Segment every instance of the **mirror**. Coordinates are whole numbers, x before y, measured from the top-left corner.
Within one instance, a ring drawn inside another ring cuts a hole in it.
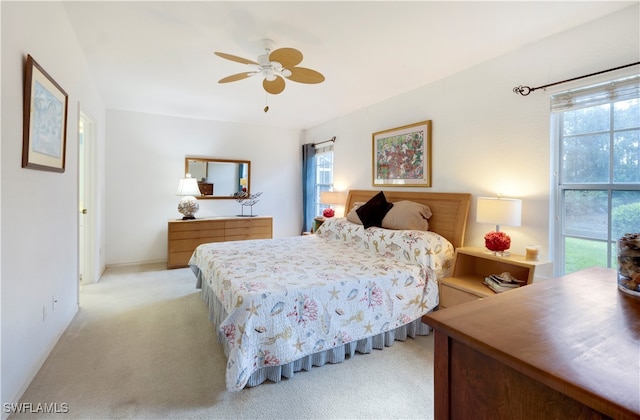
[[[239,193],[245,192],[249,194],[250,182],[250,161],[205,158],[195,157],[185,157],[185,173],[189,173],[194,178],[198,179],[198,185],[202,195],[195,198],[202,199],[235,199]]]

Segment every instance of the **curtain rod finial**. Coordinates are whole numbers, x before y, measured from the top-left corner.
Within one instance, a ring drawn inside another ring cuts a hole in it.
[[[514,87],[513,90],[514,93],[519,94],[523,96],[527,96],[534,90],[529,87],[520,85],[521,86]]]

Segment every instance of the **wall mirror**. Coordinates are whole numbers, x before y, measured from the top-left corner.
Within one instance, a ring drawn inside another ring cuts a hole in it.
[[[198,157],[185,157],[185,173],[189,173],[193,178],[197,179],[202,196],[195,197],[199,199],[233,199],[243,192],[250,193],[250,161],[206,158]]]

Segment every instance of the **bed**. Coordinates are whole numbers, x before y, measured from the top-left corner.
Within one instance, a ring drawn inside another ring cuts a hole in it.
[[[428,221],[428,230],[369,228],[345,218],[328,218],[314,235],[283,238],[204,244],[196,248],[189,263],[196,277],[196,284],[209,308],[209,317],[215,326],[227,358],[225,385],[229,391],[238,391],[247,386],[256,386],[268,380],[275,382],[291,377],[297,372],[330,363],[339,363],[357,353],[366,353],[392,345],[395,341],[430,333],[430,328],[421,322],[421,316],[438,306],[437,279],[448,275],[452,268],[454,249],[463,245],[470,195],[462,193],[433,193],[384,191],[384,197],[399,208],[402,201],[428,206],[432,214]],[[351,209],[379,195],[379,191],[350,190],[345,209]]]

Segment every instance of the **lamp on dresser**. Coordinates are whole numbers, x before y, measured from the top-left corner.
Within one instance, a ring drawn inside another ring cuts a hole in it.
[[[183,216],[182,220],[195,219],[194,215],[199,209],[199,204],[195,196],[201,195],[201,193],[196,179],[191,177],[191,175],[187,173],[185,178],[181,178],[175,195],[182,197],[178,205],[178,210]]]
[[[502,254],[510,248],[510,237],[503,232],[500,232],[500,225],[517,226],[521,226],[521,214],[522,202],[520,199],[516,199],[497,197],[478,197],[477,202],[477,214],[476,221],[480,223],[495,224],[496,228],[495,231],[487,233],[484,237],[485,241],[485,246],[491,251],[497,254]]]

